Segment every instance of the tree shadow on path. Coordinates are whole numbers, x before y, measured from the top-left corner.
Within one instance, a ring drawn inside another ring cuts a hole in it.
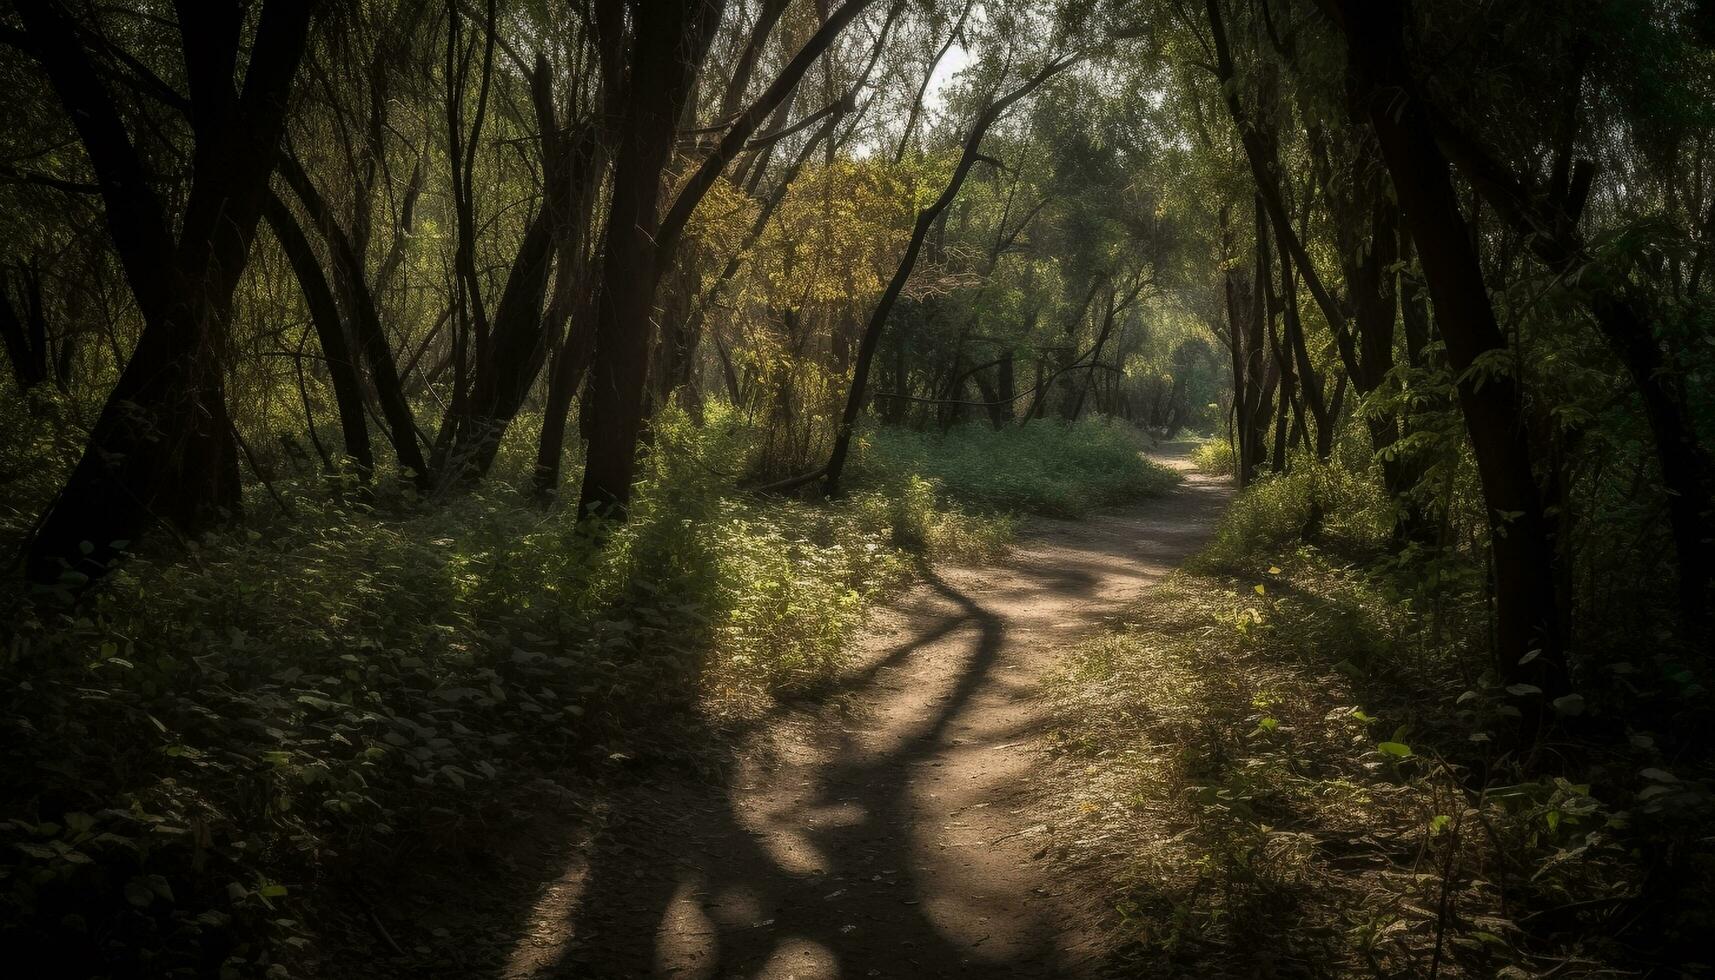
[[[925,804],[938,820],[933,770],[960,740],[951,733],[979,696],[992,687],[1006,631],[1001,617],[931,573],[927,596],[939,614],[913,641],[890,651],[875,669],[879,719],[870,731],[847,728],[837,716],[816,719],[825,745],[791,747],[781,767],[762,773],[741,771],[722,792],[692,787],[639,787],[619,793],[559,922],[535,925],[565,930],[558,954],[514,960],[515,974],[543,977],[696,976],[1062,976],[1054,938],[1046,907],[994,909],[991,902],[1020,903],[1016,882],[998,884],[943,854],[950,845],[925,835]],[[889,671],[929,648],[943,660],[950,684],[931,696],[921,717],[886,718],[924,705],[924,691],[890,683]],[[1005,913],[1004,936],[971,936],[988,912]]]

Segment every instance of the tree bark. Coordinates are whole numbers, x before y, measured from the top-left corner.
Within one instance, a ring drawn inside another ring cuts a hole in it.
[[[353,462],[360,482],[368,483],[374,466],[360,377],[352,358],[332,290],[296,218],[281,199],[270,190],[265,206],[265,218],[294,270],[321,347],[338,408],[346,454]]]
[[[242,504],[234,432],[225,403],[223,364],[232,311],[232,299],[262,212],[284,125],[287,98],[304,49],[313,3],[309,0],[270,0],[263,8],[245,64],[242,94],[233,88],[244,26],[241,7],[206,12],[181,1],[177,11],[186,72],[191,91],[191,187],[176,238],[161,201],[150,187],[140,158],[66,11],[56,0],[17,5],[33,53],[71,119],[97,175],[109,230],[146,325],[137,346],[97,419],[86,449],[25,549],[27,575],[38,581],[57,582],[66,568],[90,578],[100,575],[123,546],[160,518],[194,533]]]
[[[27,392],[49,378],[49,347],[45,314],[42,302],[39,273],[30,266],[19,263],[19,276],[22,286],[23,299],[21,316],[12,303],[7,278],[0,272],[0,330],[12,367],[14,377],[21,391]]]
[[[360,353],[366,365],[400,466],[421,490],[428,487],[429,470],[422,456],[417,427],[370,289],[367,285],[362,262],[353,243],[296,157],[289,153],[280,155],[279,171],[327,242],[332,263],[341,270],[353,308],[348,311]]]
[[[1459,378],[1458,393],[1483,490],[1489,523],[1496,619],[1496,667],[1509,685],[1529,684],[1540,691],[1517,698],[1529,733],[1545,716],[1544,701],[1569,690],[1553,572],[1555,554],[1532,468],[1532,455],[1516,380],[1507,373],[1501,356],[1506,350],[1449,174],[1448,161],[1432,138],[1422,102],[1409,96],[1409,64],[1404,43],[1405,9],[1401,0],[1327,0],[1345,35],[1352,72],[1366,85],[1365,105],[1417,248],[1451,367]]]
[[[704,29],[697,16],[707,5],[691,0],[651,0],[632,9],[635,24],[630,57],[630,89],[616,154],[604,250],[602,282],[595,313],[594,354],[581,424],[589,445],[577,513],[623,519],[629,501],[641,423],[642,393],[648,362],[649,328],[662,252],[657,246],[661,176],[672,152],[680,110],[689,92],[702,44],[694,35]]]

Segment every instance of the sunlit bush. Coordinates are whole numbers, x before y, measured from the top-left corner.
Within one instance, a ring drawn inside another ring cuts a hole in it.
[[[1216,438],[1199,444],[1192,454],[1192,462],[1201,472],[1211,475],[1233,475],[1236,471],[1236,464],[1232,445],[1224,439]]]
[[[153,534],[77,607],[48,592],[7,594],[0,779],[0,914],[102,964],[151,948],[167,964],[228,955],[245,973],[284,957],[303,938],[299,891],[353,854],[383,854],[424,834],[450,840],[508,787],[546,771],[599,772],[619,758],[695,762],[718,743],[710,734],[837,675],[873,602],[912,580],[922,563],[993,556],[1012,535],[1010,518],[963,513],[938,481],[898,459],[868,465],[866,483],[832,505],[757,497],[734,488],[756,434],[717,405],[701,426],[670,406],[656,417],[627,524],[580,529],[568,507],[544,508],[527,493],[537,420],[526,418],[504,442],[488,483],[451,501],[422,502],[385,474],[373,503],[333,498],[321,476],[281,470],[273,495],[255,491],[244,523],[194,542]],[[1047,439],[1015,443],[1009,459],[1040,472]],[[955,456],[977,460],[974,429],[939,440]],[[92,945],[84,924],[112,921],[125,927]]]
[[[1392,530],[1393,508],[1385,493],[1371,479],[1340,466],[1319,464],[1305,458],[1289,473],[1264,475],[1252,484],[1220,519],[1214,540],[1198,560],[1206,567],[1246,568],[1269,565],[1268,556],[1286,545],[1308,537],[1347,551],[1373,552],[1385,545]]]

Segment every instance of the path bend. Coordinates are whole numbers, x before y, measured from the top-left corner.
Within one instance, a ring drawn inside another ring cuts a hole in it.
[[[507,973],[508,978],[669,976],[682,978],[1077,977],[1100,965],[1092,903],[1052,877],[1026,803],[1044,757],[1037,739],[1045,719],[1038,686],[1070,643],[1094,632],[1205,542],[1230,494],[1228,482],[1192,473],[1183,443],[1165,446],[1159,459],[1186,476],[1169,494],[1078,521],[1033,520],[1012,552],[992,566],[943,568],[876,613],[854,664],[848,696],[794,713],[756,736],[725,786],[671,784],[629,788],[607,809],[606,823],[536,904]]]

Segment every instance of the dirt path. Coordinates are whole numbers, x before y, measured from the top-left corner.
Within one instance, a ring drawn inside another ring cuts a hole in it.
[[[1075,977],[1096,966],[1092,910],[1041,861],[1044,827],[1031,825],[1023,806],[1042,757],[1034,739],[1044,719],[1033,693],[1069,641],[1092,632],[1204,541],[1228,495],[1225,483],[1188,473],[1184,485],[1162,498],[1078,522],[1034,521],[1013,553],[993,567],[944,569],[877,614],[843,699],[790,716],[752,741],[727,786],[672,785],[636,788],[608,808],[606,821],[581,858],[541,895],[509,977]],[[1188,446],[1178,444],[1162,460],[1183,470]]]

